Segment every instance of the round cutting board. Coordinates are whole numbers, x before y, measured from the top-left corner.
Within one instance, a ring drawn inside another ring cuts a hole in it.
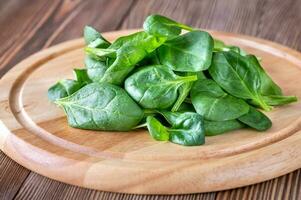
[[[84,53],[83,49],[84,43],[82,39],[78,39],[63,43],[37,53],[24,60],[7,73],[0,81],[0,148],[10,157],[27,168],[50,178],[79,186],[107,191],[131,193],[156,194],[172,194],[206,192],[234,188],[267,180],[287,173],[301,167],[301,101],[287,106],[278,107],[267,114],[273,122],[272,128],[265,132],[258,132],[246,129],[230,132],[219,136],[207,137],[205,146],[185,147],[166,142],[158,142],[153,140],[144,129],[131,132],[111,132],[91,131],[75,129],[68,126],[63,111],[47,100],[47,89],[59,79],[72,78],[72,69],[83,66]],[[211,32],[213,36],[224,41],[229,44],[238,45],[249,52],[261,57],[263,66],[276,82],[283,88],[284,94],[297,96],[301,100],[301,55],[296,51],[268,41],[240,35],[218,32]],[[105,37],[112,41],[118,37],[134,32],[130,30],[124,31],[105,33]]]

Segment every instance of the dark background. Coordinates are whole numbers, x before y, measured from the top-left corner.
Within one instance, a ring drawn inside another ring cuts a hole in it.
[[[80,37],[82,33],[82,28],[87,24],[94,26],[102,32],[121,29],[140,28],[146,16],[152,13],[160,13],[183,23],[196,27],[244,34],[259,37],[277,42],[301,51],[301,0],[50,0],[0,0],[0,77],[22,59],[40,50],[64,41]],[[201,199],[239,199],[301,199],[301,169],[284,176],[262,183],[242,188],[214,193],[167,196],[151,196],[120,194],[90,190],[64,184],[39,175],[24,168],[13,161],[0,151],[0,199],[107,199],[151,200],[160,199],[184,199],[188,200]]]

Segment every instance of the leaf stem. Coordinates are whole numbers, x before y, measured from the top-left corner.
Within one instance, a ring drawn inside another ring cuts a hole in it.
[[[257,95],[256,97],[257,97],[255,101],[256,101],[261,108],[265,111],[271,111],[272,109],[272,107],[267,104],[263,99],[261,96]]]
[[[146,122],[141,124],[140,124],[132,128],[133,129],[137,129],[147,127],[147,123]]]
[[[191,27],[184,24],[180,24],[179,22],[178,26],[183,29],[189,31],[194,31],[195,29]]]
[[[198,80],[197,79],[197,75],[193,75],[189,76],[181,76],[178,78],[176,79],[182,82],[190,82]]]
[[[144,114],[148,114],[147,115],[151,114],[155,114],[158,112],[156,110],[146,109],[144,109]]]

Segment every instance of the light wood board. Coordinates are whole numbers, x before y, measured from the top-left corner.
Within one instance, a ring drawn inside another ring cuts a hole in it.
[[[47,88],[58,80],[64,78],[72,78],[72,69],[83,65],[83,39],[78,39],[55,46],[37,53],[21,62],[5,75],[0,81],[0,148],[9,156],[22,165],[36,172],[56,180],[72,184],[95,189],[118,192],[152,194],[171,194],[190,193],[214,191],[238,187],[263,181],[282,175],[301,167],[301,106],[300,102],[277,108],[266,114],[273,120],[273,127],[264,133],[245,129],[232,132],[223,135],[206,138],[206,144],[198,147],[185,147],[165,142],[157,142],[151,139],[147,132],[142,130],[129,133],[114,133],[79,130],[69,127],[62,111],[47,100]],[[267,41],[250,37],[220,32],[210,32],[216,37],[223,40],[229,44],[237,45],[250,52],[261,57],[263,66],[277,83],[281,86],[286,95],[295,95],[301,98],[301,57],[300,53],[277,44]],[[133,32],[129,31],[110,32],[103,35],[113,41],[116,37]]]

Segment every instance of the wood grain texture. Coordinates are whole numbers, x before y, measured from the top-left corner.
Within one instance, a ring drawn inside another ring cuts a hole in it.
[[[232,32],[237,32],[257,36],[276,41],[280,43],[288,45],[299,50],[301,49],[300,34],[300,0],[268,0],[258,1],[254,0],[250,1],[245,0],[239,1],[230,0],[224,1],[211,0],[213,1],[201,0],[197,1],[189,0],[189,2],[176,0],[173,1],[163,0],[148,1],[140,0],[131,2],[135,4],[130,11],[124,13],[124,20],[120,21],[123,29],[133,27],[141,27],[141,23],[146,15],[153,12],[168,15],[193,25],[199,26],[203,28],[215,29]],[[86,193],[90,198],[107,199],[214,199],[216,195],[220,199],[227,199],[234,196],[239,196],[242,192],[247,199],[254,199],[258,196],[264,199],[278,199],[289,194],[289,199],[301,199],[300,170],[290,174],[278,179],[240,189],[224,192],[205,194],[173,196],[145,196],[127,195],[123,196],[118,194],[98,192],[93,191],[96,195],[89,196],[91,190],[75,187],[74,193]],[[4,1],[0,1],[0,14],[1,28],[7,30],[7,26],[23,31],[20,27],[25,27],[29,25],[26,21],[32,19],[25,16],[30,6],[29,14],[35,13],[40,9],[41,3],[48,3],[45,1],[20,1],[16,0]],[[129,6],[114,0],[102,1],[105,5],[113,2],[117,2],[114,12],[110,11],[110,5],[106,11],[95,7],[95,1],[87,0],[86,6],[91,8],[82,10],[73,21],[72,25],[62,31],[59,38],[65,35],[72,37],[76,37],[80,34],[73,33],[80,29],[77,25],[77,21],[82,21],[83,16],[88,16],[88,20],[92,20],[92,24],[95,25],[103,31],[107,31],[103,26],[109,26],[115,22],[116,18],[111,17],[104,22],[97,23],[102,20],[98,16],[103,13],[111,13],[111,16],[119,12],[123,12],[123,8]],[[53,30],[51,22],[46,21],[43,25],[43,30],[32,42],[28,42],[23,46],[28,49],[22,52],[23,56],[19,56],[19,58],[24,58],[43,47],[48,39],[46,35],[49,28]],[[36,174],[34,181],[24,183],[23,188],[28,185],[28,193],[35,193],[38,187],[42,188],[48,179]],[[10,32],[3,37],[6,31],[1,31],[1,44],[0,48],[6,46],[7,49],[13,41],[18,39],[14,31]],[[11,162],[1,162],[1,165],[6,167],[9,170],[18,172],[27,170],[15,164]],[[11,64],[4,64],[0,62],[5,69],[0,72],[1,75],[20,60],[12,56],[8,59]],[[72,199],[76,196],[59,188],[54,192],[58,192],[66,199]],[[10,188],[17,188],[23,180],[13,178],[15,183],[10,185]],[[12,197],[6,189],[1,184],[0,189],[0,194],[4,194],[8,197]],[[39,47],[30,52],[32,43],[39,39]],[[9,182],[11,178],[0,172],[0,179]],[[43,190],[48,198],[55,190]],[[51,186],[64,185],[53,180]],[[35,18],[38,19],[46,13],[44,9],[40,15]],[[22,188],[17,196],[22,196]],[[10,25],[12,18],[14,21],[14,25]],[[117,27],[112,27],[112,30],[119,28],[119,23]],[[19,39],[18,41],[23,41],[26,36]],[[4,158],[4,154],[0,154],[0,158]],[[71,35],[69,29],[74,30]],[[58,14],[53,12],[52,17]],[[65,5],[69,2],[73,1],[65,1]],[[61,0],[59,5],[63,5]],[[4,160],[9,160],[6,156]],[[53,8],[50,5],[48,9]],[[5,13],[11,14],[5,16]],[[14,18],[7,16],[16,16]],[[66,185],[63,187],[72,187]],[[285,178],[291,176],[293,178]]]
[[[17,34],[19,41],[15,41],[18,46],[9,44],[13,52],[8,52],[4,47],[3,49],[9,56],[9,58],[4,53],[1,58],[6,61],[1,66],[1,59],[0,62],[0,75],[2,75],[9,69],[19,61],[25,58],[41,49],[65,40],[75,38],[81,36],[83,27],[88,24],[92,25],[101,30],[111,30],[119,28],[120,24],[130,8],[134,0],[130,0],[125,4],[121,4],[122,0],[106,1],[108,0],[94,0],[82,1],[76,0],[72,1],[68,0],[56,0],[51,2],[47,1],[50,5],[44,5],[45,9],[36,8],[37,15],[32,17],[35,20],[29,20],[28,22],[30,26],[25,27],[31,31],[27,32],[13,28],[12,33],[8,32],[7,36],[2,40],[13,39],[9,36],[14,35],[13,32],[21,31],[22,35]],[[2,25],[4,29],[13,26],[5,20],[5,24]],[[25,2],[25,5],[21,4],[26,9],[33,3]],[[13,15],[15,11],[13,9],[11,15]],[[38,19],[41,19],[36,23],[34,22]],[[112,10],[117,10],[117,12],[112,12]],[[10,59],[12,55],[15,59]],[[16,4],[20,3],[16,0]],[[12,16],[4,16],[8,18]]]
[[[84,58],[83,47],[83,39],[63,43],[35,54],[24,60],[2,78],[0,82],[1,123],[0,148],[13,159],[28,168],[53,179],[76,185],[94,189],[117,192],[145,194],[178,194],[215,191],[238,187],[263,181],[279,176],[297,169],[301,166],[300,149],[301,135],[301,102],[277,108],[267,114],[273,122],[273,126],[263,134],[247,129],[235,131],[219,136],[206,138],[206,144],[198,147],[184,147],[170,143],[158,142],[151,139],[145,129],[127,133],[117,131],[110,135],[106,132],[81,130],[69,127],[62,111],[47,100],[47,88],[59,79],[72,77],[72,67],[77,66],[82,66]],[[301,98],[299,87],[301,83],[301,54],[278,44],[250,37],[220,32],[210,32],[214,37],[222,40],[229,44],[236,45],[262,58],[262,63],[266,70],[281,87],[286,95],[294,95]],[[131,33],[134,31],[121,31],[102,34],[109,40],[113,41],[117,38]],[[289,80],[296,80],[292,84]]]
[[[0,152],[0,199],[12,199],[17,193],[22,184],[24,179],[27,177],[30,172],[20,165],[16,163],[6,156],[5,156],[3,152]]]

